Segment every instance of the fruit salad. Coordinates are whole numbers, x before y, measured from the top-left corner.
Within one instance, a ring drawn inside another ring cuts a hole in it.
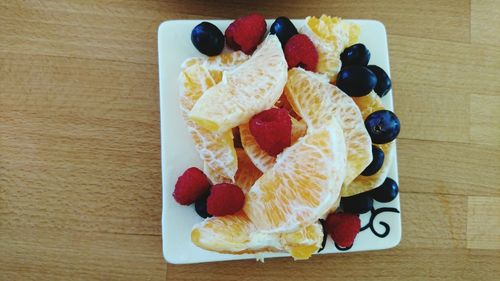
[[[265,18],[258,14],[250,14],[233,21],[224,32],[210,22],[202,22],[193,28],[190,39],[201,55],[183,61],[179,78],[179,105],[186,125],[204,165],[200,167],[187,167],[175,184],[173,196],[178,204],[190,206],[203,220],[192,227],[191,240],[199,248],[226,254],[257,254],[267,252],[288,252],[296,260],[307,259],[324,247],[328,235],[338,246],[346,248],[352,246],[361,227],[359,215],[370,210],[374,201],[389,202],[398,195],[398,184],[387,176],[394,151],[394,142],[400,131],[400,122],[394,113],[384,108],[381,99],[391,89],[392,83],[386,72],[376,65],[370,65],[370,50],[358,41],[361,29],[355,24],[331,16],[307,17],[303,26],[296,26],[286,17],[278,17],[268,29]]]

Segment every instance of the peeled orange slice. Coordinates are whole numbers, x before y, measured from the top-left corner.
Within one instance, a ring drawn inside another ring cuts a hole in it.
[[[360,32],[359,26],[342,20],[341,18],[323,15],[319,18],[313,17],[307,17],[305,25],[300,29],[300,33],[307,35],[311,40],[315,46],[318,52],[319,61],[318,62],[317,71],[326,74],[330,80],[334,80],[341,67],[340,55],[345,48],[357,42]]]
[[[191,235],[192,242],[199,247],[204,249],[221,253],[239,254],[263,252],[268,251],[272,252],[279,251],[279,244],[271,239],[267,242],[258,245],[258,243],[253,243],[249,233],[255,233],[257,230],[244,212],[241,211],[235,214],[219,217],[214,217],[206,219],[202,222],[194,226]]]
[[[360,110],[351,97],[348,96],[335,86],[329,83],[324,75],[318,74],[298,68],[289,69],[288,79],[285,90],[286,95],[295,112],[299,114],[307,124],[308,128],[320,128],[332,122],[332,119],[337,119],[343,131],[346,143],[347,151],[347,171],[341,194],[343,196],[349,196],[354,195],[348,186],[370,163],[372,159],[371,139],[365,127]]]
[[[238,168],[235,177],[235,184],[241,188],[244,192],[246,194],[257,180],[259,178],[262,176],[262,172],[254,165],[244,150],[238,147],[236,150],[238,162]]]
[[[194,226],[191,235],[192,242],[199,247],[204,249],[221,253],[238,254],[246,254],[268,252],[275,252],[288,251],[296,259],[307,259],[320,248],[323,237],[322,226],[318,223],[314,223],[296,232],[283,234],[277,233],[271,234],[260,232],[242,211],[241,211],[233,215],[209,218]]]
[[[275,107],[280,108],[286,109],[289,113],[290,116],[296,119],[300,120],[301,118],[301,117],[297,115],[297,113],[293,111],[293,109],[287,99],[285,94],[282,94],[278,101],[276,102]]]
[[[251,133],[249,127],[248,123],[239,126],[241,142],[244,149],[249,157],[253,163],[260,171],[264,172],[270,169],[274,164],[277,158],[269,155],[266,151],[262,150]],[[307,128],[306,124],[303,120],[299,121],[292,117],[291,116],[292,125],[292,129],[291,142],[292,146],[300,137],[304,136]]]
[[[259,230],[270,233],[283,232],[293,232],[317,220],[328,211],[337,199],[345,176],[346,158],[345,142],[342,129],[335,119],[330,125],[320,129],[309,130],[307,134],[278,156],[275,165],[261,176],[247,194],[244,211]]]
[[[251,133],[249,127],[248,122],[239,126],[240,137],[242,146],[252,162],[260,171],[264,172],[270,169],[275,164],[276,158],[268,154],[266,151],[262,150]]]
[[[287,79],[287,64],[278,38],[274,35],[269,35],[254,53],[249,60],[243,63],[235,69],[224,72],[221,82],[207,90],[203,95],[196,103],[189,114],[189,117],[199,125],[209,130],[219,132],[223,132],[246,122],[254,115],[273,106],[280,96]]]
[[[251,57],[240,51],[237,51],[229,53],[208,57],[192,57],[187,59],[183,62],[182,67],[185,68],[195,64],[202,65],[208,69],[214,76],[221,77],[216,81],[220,82],[222,75],[222,71],[228,71],[233,69],[237,66],[248,60]]]
[[[348,186],[348,190],[355,194],[367,191],[379,186],[383,183],[387,176],[389,171],[389,168],[395,153],[395,141],[384,144],[373,144],[381,149],[384,153],[384,163],[378,172],[370,176],[366,176],[360,175]],[[361,111],[364,120],[373,112],[384,109],[381,99],[375,92],[371,92],[370,94],[362,97],[357,97],[353,98],[354,102],[357,104]]]
[[[234,149],[232,130],[228,130],[220,133],[215,133],[200,126],[188,118],[188,114],[195,104],[205,91],[217,84],[220,80],[222,76],[222,69],[230,69],[244,62],[248,57],[239,51],[234,53],[226,54],[207,59],[197,58],[187,59],[181,67],[181,72],[179,78],[179,97],[181,112],[186,122],[187,127],[195,144],[195,147],[204,162],[204,171],[214,183],[230,181],[234,181],[234,177],[237,167],[236,153]]]
[[[307,126],[306,122],[302,119],[300,121],[292,117],[291,116],[292,126],[291,139],[291,143],[292,145],[301,137],[305,135],[307,130]]]
[[[281,234],[281,243],[284,247],[284,249],[290,253],[295,260],[302,260],[310,258],[313,254],[317,252],[321,246],[323,238],[323,228],[319,222],[316,222],[298,230],[294,232]]]

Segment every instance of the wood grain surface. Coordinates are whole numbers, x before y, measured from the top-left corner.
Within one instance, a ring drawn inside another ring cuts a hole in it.
[[[26,1],[0,0],[0,280],[271,280],[498,280],[500,276],[500,9],[499,0],[343,1],[312,0],[264,1],[178,0],[126,1],[122,0]],[[343,17],[377,19],[385,24],[388,32],[396,112],[403,123],[398,148],[403,225],[403,240],[397,248],[385,251],[319,256],[303,262],[293,262],[289,259],[271,259],[262,264],[254,261],[240,261],[192,265],[173,265],[164,263],[161,250],[161,175],[156,31],[163,20],[186,18],[234,18],[256,10],[271,19],[284,14],[294,19],[324,13]]]

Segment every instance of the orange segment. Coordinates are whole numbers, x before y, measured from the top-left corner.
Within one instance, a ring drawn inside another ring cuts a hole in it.
[[[284,246],[285,250],[289,252],[295,260],[302,260],[309,259],[312,255],[318,251],[321,246],[321,243],[323,239],[323,230],[321,225],[318,221],[306,227],[294,232],[281,234],[281,244]]]
[[[359,109],[352,99],[335,86],[330,84],[324,75],[318,74],[298,68],[289,69],[288,79],[285,90],[285,93],[294,110],[306,121],[308,128],[322,128],[336,118],[341,126],[344,134],[347,148],[347,171],[341,195],[346,196],[354,195],[353,191],[349,190],[348,185],[372,162],[371,141],[370,137],[365,127],[361,113]]]
[[[292,123],[291,142],[292,146],[300,137],[302,137],[306,134],[307,128],[306,122],[305,121],[301,119],[300,121],[292,117],[291,119]]]
[[[275,162],[276,158],[270,155],[266,152],[260,148],[259,144],[258,144],[253,136],[250,131],[248,123],[239,126],[240,136],[241,142],[244,149],[249,157],[253,163],[260,171],[264,172],[271,169]]]
[[[194,57],[186,59],[183,63],[182,68],[186,68],[190,66],[195,64],[202,65],[208,69],[214,76],[222,77],[222,72],[232,70],[237,66],[248,60],[251,57],[240,51],[236,51],[234,52],[228,53],[210,57]],[[216,79],[219,81],[222,79]]]
[[[189,113],[189,117],[201,126],[212,131],[221,132],[226,131],[241,124],[246,123],[254,115],[273,106],[280,96],[287,79],[287,65],[280,42],[275,35],[269,35],[254,53],[251,58],[234,69],[224,72],[221,82],[206,91]]]
[[[210,73],[207,67],[195,60],[187,59],[181,67],[181,72],[179,78],[180,106],[183,116],[186,117],[195,104],[203,94],[204,91],[214,86],[217,82]]]
[[[245,213],[241,211],[234,215],[219,217],[214,217],[207,219],[194,227],[191,233],[191,239],[193,243],[199,247],[204,249],[221,253],[238,254],[288,251],[296,259],[307,259],[320,248],[323,237],[322,226],[318,223],[312,224],[296,232],[283,234],[278,233],[274,234],[264,233],[258,230],[255,226],[248,218]]]
[[[330,126],[321,129],[311,130],[294,144],[279,155],[274,166],[270,169],[258,180],[247,194],[244,210],[252,221],[260,230],[272,233],[281,232],[293,232],[317,220],[328,211],[337,199],[345,176],[346,156],[345,140],[340,126],[334,119]]]
[[[250,189],[256,181],[256,180],[262,176],[262,172],[254,165],[244,150],[238,147],[236,150],[238,162],[238,169],[235,176],[235,183],[244,191],[245,195]]]
[[[341,18],[323,15],[319,18],[313,17],[307,17],[305,25],[300,29],[300,33],[306,34],[311,40],[317,49],[319,58],[317,69],[318,72],[326,74],[330,80],[334,80],[341,67],[340,55],[345,48],[357,42],[360,32],[359,26],[342,20]]]
[[[208,59],[196,58],[187,59],[182,65],[179,80],[180,87],[179,90],[180,95],[179,99],[181,111],[196,148],[204,162],[204,171],[214,183],[230,181],[234,181],[234,177],[237,167],[236,151],[234,150],[233,137],[231,130],[215,133],[199,126],[187,117],[189,112],[205,91],[217,84],[220,80],[222,75],[222,69],[226,69],[233,68],[237,65],[242,63],[247,57],[240,52],[235,52]]]
[[[229,182],[233,182],[234,181],[230,178],[218,172],[213,169],[205,162],[204,161],[203,170],[203,171],[207,176],[213,184]]]
[[[274,164],[277,158],[269,155],[266,151],[262,150],[251,133],[248,124],[239,125],[241,143],[248,156],[256,167],[261,171],[264,172],[270,169]],[[292,117],[291,116],[292,126],[292,130],[291,143],[292,145],[301,137],[305,135],[307,128],[306,124],[303,120],[299,121]]]
[[[276,239],[269,238],[269,242],[262,243],[261,245],[251,245],[251,240],[250,233],[255,233],[257,230],[245,214],[241,210],[239,213],[232,215],[208,218],[198,225],[195,225],[191,233],[191,239],[193,243],[199,247],[204,249],[221,253],[239,254],[263,252],[267,251],[274,252],[279,251]]]
[[[301,118],[293,109],[291,105],[288,101],[286,95],[283,93],[278,101],[276,102],[275,107],[279,108],[283,108],[287,110],[292,117],[298,120],[302,119]]]
[[[374,145],[379,147],[383,151],[385,155],[384,162],[381,168],[378,172],[373,175],[369,176],[364,176],[360,175],[350,184],[348,188],[354,192],[354,194],[361,193],[379,186],[384,181],[388,174],[389,170],[390,163],[391,163],[395,153],[394,145],[395,141],[385,144],[380,145],[375,143]],[[353,99],[360,109],[364,120],[373,112],[384,109],[384,107],[380,98],[375,92],[371,92],[369,95],[361,97],[353,98]]]
[[[363,119],[365,119],[372,113],[376,111],[385,109],[381,99],[376,93],[372,91],[368,95],[360,97],[353,97],[353,100],[359,108],[361,113],[363,117]]]
[[[209,57],[205,59],[205,63],[210,70],[221,71],[219,72],[232,70],[236,67],[247,61],[251,57],[240,51],[236,51],[230,53]]]

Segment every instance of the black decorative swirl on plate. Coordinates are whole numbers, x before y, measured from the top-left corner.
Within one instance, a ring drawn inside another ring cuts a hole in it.
[[[383,226],[385,229],[383,233],[379,233],[374,227],[374,222],[377,215],[381,213],[386,212],[400,213],[398,209],[394,208],[384,207],[376,209],[372,208],[371,211],[371,216],[369,222],[359,230],[362,231],[368,228],[370,228],[373,234],[381,238],[383,238],[387,236],[390,232],[390,225],[383,221],[381,221],[378,223]]]
[[[380,238],[383,238],[387,236],[390,232],[390,228],[389,224],[383,221],[379,221],[379,224],[383,226],[385,228],[383,232],[381,233],[376,230],[374,226],[375,218],[380,214],[386,212],[400,213],[399,209],[388,207],[384,207],[376,209],[372,207],[369,221],[366,225],[360,228],[360,232],[361,232],[369,228],[372,232],[375,235]],[[348,247],[345,248],[341,247],[335,243],[334,243],[337,250],[342,251],[346,251],[350,249],[351,249],[352,245]]]
[[[323,238],[320,249],[316,252],[318,253],[324,250],[324,248],[325,248],[328,236],[328,234],[326,230],[326,223],[324,219],[319,219],[319,221],[321,224],[323,232]]]

